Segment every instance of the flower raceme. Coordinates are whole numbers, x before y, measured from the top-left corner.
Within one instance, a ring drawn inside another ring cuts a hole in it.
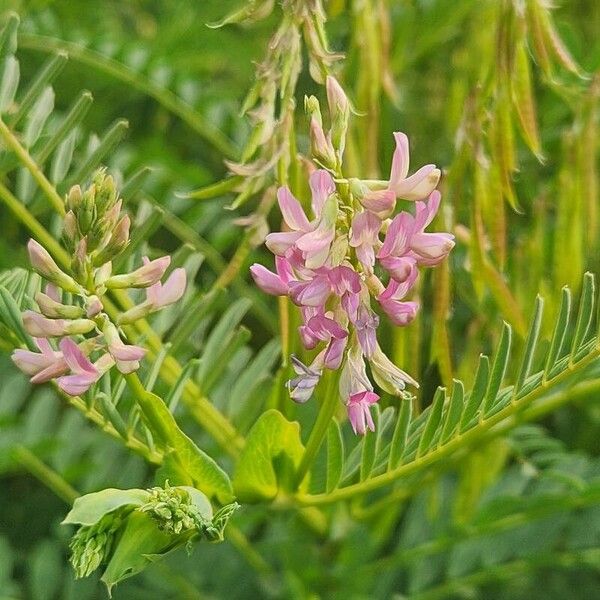
[[[366,373],[367,362],[377,385],[386,392],[401,396],[407,384],[417,386],[416,382],[387,358],[376,341],[380,318],[372,306],[378,306],[394,325],[406,327],[415,317],[419,308],[418,302],[407,299],[418,278],[420,268],[435,266],[445,259],[455,243],[452,234],[425,232],[439,210],[441,195],[435,189],[441,173],[434,165],[426,165],[409,176],[409,140],[403,133],[395,133],[396,147],[388,182],[342,179],[338,169],[342,152],[337,152],[338,166],[315,170],[310,177],[312,220],[304,211],[300,203],[286,186],[279,188],[277,198],[285,226],[284,231],[268,234],[265,244],[275,255],[275,272],[259,264],[251,265],[251,274],[257,285],[268,294],[288,297],[299,307],[302,319],[298,334],[306,350],[319,350],[310,365],[305,365],[294,355],[291,362],[297,376],[287,383],[291,398],[301,404],[310,398],[324,369],[341,370],[339,388],[354,432],[361,435],[374,428],[370,407],[379,400]],[[414,202],[414,210],[393,214],[398,198]],[[336,96],[336,107],[344,104],[339,99],[340,88],[331,86],[330,96]],[[322,152],[314,159],[323,165]],[[323,138],[331,145],[331,133]],[[313,119],[312,128],[320,124]]]
[[[186,279],[185,269],[176,268],[161,282],[171,262],[170,256],[165,256],[152,260],[144,256],[142,266],[128,274],[112,274],[112,262],[126,247],[129,241],[130,220],[127,215],[121,216],[121,207],[112,178],[100,171],[95,175],[92,185],[83,193],[78,185],[71,189],[66,200],[66,214],[63,226],[63,243],[72,255],[71,274],[65,273],[42,246],[32,238],[27,245],[32,267],[49,282],[44,291],[35,295],[38,311],[26,310],[22,316],[25,330],[32,336],[39,352],[18,349],[13,352],[12,359],[19,368],[29,376],[32,384],[55,380],[59,388],[69,395],[81,395],[114,366],[124,375],[138,369],[146,350],[126,342],[118,325],[132,323],[179,300],[185,291]],[[118,323],[113,323],[104,310],[102,299],[109,289],[129,289],[145,288],[146,300],[118,316]],[[56,340],[56,346],[49,340]]]

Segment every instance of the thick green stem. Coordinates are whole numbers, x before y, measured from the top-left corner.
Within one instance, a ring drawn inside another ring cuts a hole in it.
[[[339,401],[338,385],[339,377],[339,371],[328,372],[329,380],[326,393],[318,413],[317,418],[309,436],[305,451],[297,471],[295,483],[298,487],[310,469],[315,459],[326,433]]]
[[[540,416],[540,407],[545,406],[544,413],[571,399],[574,393],[574,389],[567,389],[552,396],[552,401],[547,404],[541,404],[528,408],[535,400],[548,393],[549,389],[557,385],[581,370],[600,357],[600,346],[596,346],[587,356],[574,365],[570,366],[550,380],[544,383],[528,394],[494,414],[463,434],[455,436],[451,440],[425,455],[375,477],[334,491],[328,494],[298,495],[297,500],[303,505],[320,505],[332,503],[364,494],[388,485],[401,478],[409,476],[437,464],[450,464],[449,458],[459,451],[497,436],[506,430],[510,421],[511,427],[526,419]]]

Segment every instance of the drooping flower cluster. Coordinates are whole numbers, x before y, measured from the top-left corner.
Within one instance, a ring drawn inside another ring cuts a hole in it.
[[[312,219],[308,218],[300,203],[286,186],[278,189],[278,202],[286,227],[284,231],[267,235],[266,245],[275,255],[275,273],[257,263],[251,267],[251,273],[258,286],[269,294],[287,296],[300,308],[302,319],[299,334],[305,349],[321,349],[309,366],[292,356],[292,363],[297,376],[287,383],[292,399],[303,404],[310,398],[324,369],[340,370],[340,394],[347,407],[349,418],[355,433],[361,434],[374,429],[369,407],[379,399],[366,372],[368,361],[373,378],[382,390],[401,395],[407,384],[418,385],[411,377],[392,363],[382,351],[377,340],[379,317],[372,304],[372,300],[396,326],[407,326],[415,317],[419,308],[418,302],[407,298],[417,280],[420,267],[432,267],[444,260],[454,245],[453,236],[448,233],[430,233],[425,231],[437,213],[441,197],[436,188],[441,172],[433,165],[425,165],[409,177],[409,139],[402,133],[394,133],[396,144],[389,181],[345,179],[340,171],[350,108],[345,94],[334,78],[327,80],[327,93],[332,125],[327,135],[323,130],[318,101],[313,97],[305,102],[311,115],[311,145],[313,158],[322,168],[314,170],[310,177]],[[397,199],[415,201],[414,211],[402,211],[394,216]]]
[[[63,244],[71,255],[71,274],[64,273],[44,247],[32,238],[27,245],[32,268],[48,281],[44,291],[36,293],[35,300],[39,310],[26,310],[22,316],[25,329],[32,337],[40,352],[18,349],[13,352],[12,359],[21,370],[31,376],[31,383],[43,383],[54,379],[63,391],[71,395],[81,395],[105,373],[114,366],[123,374],[137,370],[145,353],[143,348],[125,342],[119,326],[131,323],[177,301],[185,291],[186,275],[183,268],[174,269],[163,285],[160,281],[170,264],[170,256],[165,256],[151,261],[144,257],[142,266],[131,273],[112,275],[112,262],[129,244],[130,217],[121,214],[122,200],[118,198],[113,179],[101,170],[95,176],[92,184],[83,193],[79,186],[74,186],[67,195],[63,231]],[[146,288],[146,300],[118,316],[115,324],[104,311],[103,297],[109,289]],[[56,347],[50,340],[56,340]]]

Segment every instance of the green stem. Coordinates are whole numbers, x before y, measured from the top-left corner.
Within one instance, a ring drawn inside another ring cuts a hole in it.
[[[21,445],[17,445],[12,451],[12,457],[42,483],[67,503],[72,504],[79,494],[74,488],[55,471],[49,467],[27,448]]]
[[[454,437],[445,444],[416,459],[368,480],[350,485],[327,494],[305,495],[297,494],[297,500],[303,505],[320,505],[333,503],[367,493],[392,483],[398,479],[412,475],[426,468],[444,461],[446,466],[450,464],[449,458],[455,453],[499,435],[508,428],[527,418],[536,417],[571,399],[574,390],[568,389],[557,393],[551,403],[538,405],[527,411],[526,408],[552,388],[583,369],[600,356],[600,346],[596,345],[590,354],[575,364],[570,366],[553,378],[545,382],[528,394],[520,398],[518,402],[508,404],[507,406],[464,433]],[[538,406],[545,406],[540,410]]]
[[[15,216],[49,252],[61,267],[68,268],[70,264],[69,254],[60,246],[56,240],[28,210],[8,189],[0,180],[0,199]]]
[[[13,151],[24,165],[30,172],[35,180],[46,195],[56,212],[61,215],[65,214],[64,202],[50,182],[46,178],[41,170],[25,148],[18,140],[0,117],[0,136],[7,148]]]
[[[339,371],[329,372],[329,380],[326,393],[318,413],[317,418],[309,436],[304,453],[296,474],[296,488],[300,485],[313,463],[325,436],[330,423],[332,419],[339,401],[338,385],[339,377]]]

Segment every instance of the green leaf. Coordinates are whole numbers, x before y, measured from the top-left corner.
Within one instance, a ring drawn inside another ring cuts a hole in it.
[[[551,342],[546,361],[544,373],[546,377],[551,377],[558,361],[560,359],[564,345],[571,308],[571,293],[568,287],[563,287],[561,295],[561,300],[558,318],[555,325]]]
[[[172,414],[161,398],[150,392],[146,391],[139,400],[142,411],[142,415],[151,432],[166,446],[172,450],[172,454],[167,457],[170,461],[172,467],[177,469],[181,478],[181,483],[188,483],[193,485],[210,497],[215,496],[223,503],[229,502],[233,499],[231,482],[226,472],[209,456],[198,447],[178,426]]]
[[[2,71],[2,78],[0,81],[0,114],[8,110],[13,102],[18,86],[20,78],[20,66],[18,60],[12,56],[9,56],[4,59],[4,63]]]
[[[534,313],[526,340],[525,347],[515,387],[513,392],[515,396],[520,392],[530,372],[539,336],[543,312],[543,299],[537,295]]]
[[[75,499],[73,507],[61,523],[66,525],[71,524],[85,526],[90,526],[95,524],[106,514],[127,506],[141,506],[147,502],[150,496],[146,490],[138,489],[124,489],[108,488],[100,491],[88,494]]]
[[[584,274],[584,279],[577,320],[571,350],[571,355],[573,359],[577,359],[579,351],[586,340],[592,323],[594,312],[595,288],[595,282],[593,274],[588,272]]]
[[[19,16],[12,11],[8,16],[6,23],[0,35],[0,59],[15,53],[17,49],[17,33],[20,21]]]
[[[388,470],[395,469],[400,463],[406,444],[412,413],[412,403],[409,399],[402,401],[392,439],[390,449],[390,453],[388,463]]]
[[[279,411],[272,409],[263,413],[248,434],[246,444],[235,470],[233,484],[236,495],[241,502],[255,502],[275,499],[280,490],[290,490],[292,486],[293,474],[300,464],[304,451],[300,436],[299,423],[287,421]]]
[[[464,386],[462,381],[454,379],[451,398],[440,439],[441,444],[444,444],[453,434],[459,422],[463,410],[464,400]]]
[[[342,435],[340,427],[336,420],[332,419],[328,428],[327,437],[327,460],[326,483],[326,489],[328,493],[337,488],[340,482],[342,474],[344,461],[344,447]]]
[[[460,429],[462,433],[467,427],[472,419],[477,413],[483,400],[488,385],[489,371],[489,361],[488,357],[484,355],[480,355],[479,363],[475,377],[475,382],[472,390],[464,410],[461,420]]]
[[[185,542],[185,537],[170,535],[160,530],[152,517],[145,513],[134,511],[127,519],[126,524],[101,580],[105,583],[110,593],[112,587],[119,582],[140,572],[151,562],[178,546]]]
[[[504,378],[508,362],[510,351],[512,329],[505,321],[493,364],[490,378],[483,406],[484,414],[487,414],[494,404],[496,400],[501,384]]]
[[[438,387],[434,396],[425,427],[420,440],[417,453],[417,457],[424,455],[431,447],[434,440],[435,434],[439,426],[441,420],[443,408],[445,400],[445,388],[441,387]]]

